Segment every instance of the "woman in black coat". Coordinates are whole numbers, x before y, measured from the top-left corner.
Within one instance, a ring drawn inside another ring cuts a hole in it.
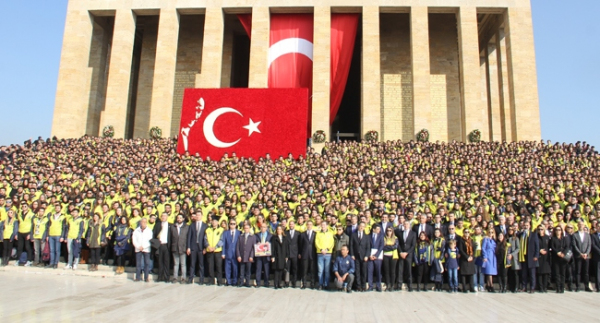
[[[469,290],[474,293],[475,292],[474,285],[475,264],[474,259],[474,252],[476,249],[476,244],[471,238],[470,234],[469,229],[465,229],[463,233],[463,239],[460,240],[459,248],[460,258],[459,260],[460,272],[462,283],[463,292],[466,293],[468,292],[466,288],[466,282],[468,281],[470,288]]]
[[[551,273],[550,254],[550,237],[546,235],[546,231],[542,224],[538,228],[538,236],[540,247],[540,252],[538,260],[539,266],[537,269],[538,280],[540,288],[540,292],[547,293],[547,289],[548,285],[549,277]]]
[[[569,238],[565,237],[563,230],[559,225],[554,230],[554,236],[551,241],[552,255],[552,260],[553,270],[556,275],[556,293],[564,293],[566,268],[568,261],[564,259],[567,252],[570,248],[570,243]]]
[[[274,284],[274,288],[277,289],[281,288],[282,274],[286,266],[287,261],[289,257],[289,250],[288,241],[284,234],[284,230],[282,226],[278,226],[276,230],[276,234],[272,236],[271,243],[272,257],[271,255],[272,267],[275,273]]]

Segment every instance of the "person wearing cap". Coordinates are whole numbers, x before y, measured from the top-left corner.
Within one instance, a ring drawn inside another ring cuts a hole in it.
[[[331,260],[331,255],[335,246],[335,241],[333,233],[328,229],[327,222],[323,221],[320,226],[321,231],[317,232],[315,240],[315,246],[317,254],[317,261],[319,284],[318,290],[327,289],[329,281],[330,268]]]
[[[349,254],[349,249],[347,245],[343,245],[340,250],[340,254],[337,256],[335,261],[333,265],[333,270],[335,277],[335,285],[337,289],[341,289],[348,293],[352,293],[352,287],[354,279],[355,266],[355,262]]]
[[[7,217],[2,223],[1,227],[3,244],[3,257],[2,266],[8,266],[14,244],[14,242],[18,240],[18,233],[19,223],[17,218],[16,218],[14,210],[10,209],[7,212]]]
[[[31,241],[32,239],[31,231],[32,227],[32,222],[35,215],[30,209],[26,201],[21,201],[21,209],[18,216],[19,226],[18,238],[17,251],[17,258],[22,254],[24,247],[27,254],[27,261],[24,266],[28,267],[32,265],[33,259],[33,250]],[[18,265],[18,261],[14,264]]]
[[[223,244],[222,237],[224,230],[223,228],[219,226],[219,216],[213,216],[211,222],[211,227],[206,229],[206,236],[208,244],[205,255],[208,266],[208,276],[209,278],[208,285],[212,285],[216,282],[219,287],[221,285],[222,277],[222,248]]]

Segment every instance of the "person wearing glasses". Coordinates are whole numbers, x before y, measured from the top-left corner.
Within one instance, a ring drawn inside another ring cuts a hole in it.
[[[570,250],[570,242],[567,236],[565,236],[563,231],[561,227],[557,226],[554,230],[554,235],[551,241],[552,257],[552,262],[553,270],[556,275],[556,293],[564,293],[565,285],[565,277],[566,269],[568,261],[565,257]]]
[[[219,219],[217,216],[213,216],[211,222],[211,227],[207,229],[205,233],[207,239],[208,245],[205,256],[208,266],[208,277],[209,275],[208,285],[213,285],[216,279],[216,284],[220,287],[222,279],[222,246],[223,244],[222,237],[224,230],[219,224]]]
[[[394,284],[396,280],[396,269],[398,258],[398,239],[394,233],[394,227],[388,226],[385,231],[383,253],[383,266],[384,282],[386,286],[386,291],[391,292],[394,290]]]

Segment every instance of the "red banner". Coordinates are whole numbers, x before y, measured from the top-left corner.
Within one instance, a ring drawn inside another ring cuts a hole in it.
[[[352,59],[357,29],[359,18],[359,14],[344,14],[334,13],[331,17],[331,65],[330,118],[330,124],[332,124],[338,112],[345,89]]]
[[[309,98],[312,94],[313,44],[313,14],[272,14],[270,18],[270,46],[268,56],[269,71],[268,69],[268,88],[306,88],[309,92]],[[307,102],[308,106],[307,117],[307,137],[310,136],[311,130],[311,105]]]
[[[226,154],[230,156],[234,153],[239,157],[250,157],[257,159],[269,153],[273,160],[280,156],[287,157],[290,152],[295,158],[306,153],[308,94],[307,89],[186,89],[184,93],[178,143],[178,151],[181,155],[187,152],[218,160]]]

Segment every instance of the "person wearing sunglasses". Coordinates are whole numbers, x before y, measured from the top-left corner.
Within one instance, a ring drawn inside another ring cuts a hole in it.
[[[561,227],[557,226],[554,230],[554,236],[551,241],[552,257],[552,261],[553,271],[556,276],[556,293],[564,293],[565,285],[565,275],[567,264],[569,259],[565,259],[565,257],[570,250],[570,243],[569,238],[565,236],[563,231]]]

